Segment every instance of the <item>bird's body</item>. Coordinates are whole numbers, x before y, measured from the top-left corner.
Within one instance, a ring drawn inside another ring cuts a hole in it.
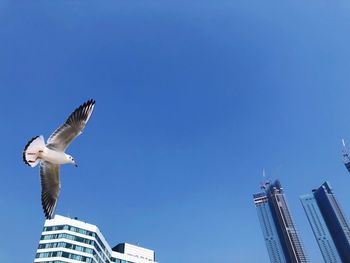
[[[93,111],[94,107],[95,101],[89,100],[74,111],[69,117],[64,124],[59,127],[48,139],[46,144],[43,136],[37,136],[31,139],[27,144],[23,152],[23,159],[25,163],[32,167],[34,167],[40,163],[40,172],[42,191],[41,196],[42,204],[46,218],[51,218],[52,215],[56,207],[60,189],[60,185],[59,166],[63,164],[72,164],[77,166],[75,161],[71,155],[65,153],[65,150],[74,139],[81,134]]]
[[[60,165],[63,164],[67,164],[72,163],[70,156],[71,155],[66,154],[66,153],[50,149],[49,148],[45,146],[42,152],[39,153],[39,157],[40,159],[51,163]]]

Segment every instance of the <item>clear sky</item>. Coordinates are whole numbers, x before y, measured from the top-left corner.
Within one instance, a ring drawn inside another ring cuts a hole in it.
[[[263,167],[271,179],[279,178],[284,186],[289,204],[309,256],[314,263],[322,259],[298,197],[329,179],[346,214],[350,215],[349,191],[350,177],[341,162],[341,137],[350,142],[350,6],[348,1],[303,0],[171,1],[122,0],[90,1],[69,0],[55,1],[18,1],[0,0],[0,96],[1,100],[0,203],[1,217],[0,262],[22,263],[33,261],[44,221],[44,215],[41,207],[38,169],[32,169],[22,163],[22,151],[29,138],[42,134],[47,138],[56,127],[65,121],[72,110],[89,98],[96,99],[95,111],[83,134],[67,150],[77,161],[80,167],[66,166],[61,169],[62,189],[56,213],[79,218],[98,225],[111,245],[121,242],[136,243],[155,250],[160,263],[211,263],[216,262],[265,263],[269,261],[251,194],[259,190]]]

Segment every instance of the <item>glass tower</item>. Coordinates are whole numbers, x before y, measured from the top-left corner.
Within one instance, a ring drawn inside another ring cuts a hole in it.
[[[268,202],[267,195],[264,193],[253,194],[255,204],[257,209],[258,216],[263,234],[266,245],[270,259],[271,263],[286,263],[286,261],[278,235]]]
[[[264,237],[270,258],[271,262],[302,263],[308,263],[309,261],[304,251],[303,245],[300,238],[297,230],[293,221],[287,205],[283,189],[279,181],[277,180],[273,183],[267,182],[263,184],[262,189],[265,191],[253,195]]]
[[[350,229],[347,221],[329,183],[325,181],[318,189],[314,190],[308,200],[303,201],[303,196],[302,198],[302,202],[307,215],[308,216],[315,216],[315,220],[319,221],[317,226],[311,222],[310,223],[317,240],[321,234],[317,233],[318,229],[313,230],[319,225],[324,229],[328,230],[323,235],[323,240],[330,240],[328,241],[323,241],[329,243],[329,245],[323,244],[322,240],[318,241],[322,254],[324,254],[322,250],[329,249],[330,253],[335,254],[339,261],[327,261],[330,262],[350,262]],[[313,203],[318,209],[319,213],[310,214],[309,206],[306,210],[305,206],[308,202]]]
[[[342,263],[332,238],[325,221],[324,220],[321,212],[317,204],[317,202],[313,194],[308,194],[300,197],[303,206],[317,242],[323,256],[325,263]]]

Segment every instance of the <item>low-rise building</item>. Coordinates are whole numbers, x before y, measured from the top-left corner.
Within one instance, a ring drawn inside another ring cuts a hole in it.
[[[96,225],[83,222],[76,219],[56,215],[53,219],[44,221],[45,222],[34,262],[49,263],[75,263],[79,262],[98,263],[156,263],[155,258],[155,252],[149,249],[126,243],[119,244],[111,248]]]

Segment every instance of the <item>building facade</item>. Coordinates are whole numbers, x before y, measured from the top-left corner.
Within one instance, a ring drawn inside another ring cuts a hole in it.
[[[309,221],[314,233],[322,253],[325,259],[330,260],[327,262],[350,262],[350,227],[329,183],[325,182],[317,189],[313,191],[312,195],[302,196],[301,198],[303,206],[308,218],[311,217],[311,221]],[[328,253],[331,255],[335,254],[335,258],[339,261],[332,261],[331,257],[326,254],[326,258],[324,253]],[[323,233],[320,229],[324,230]]]
[[[265,193],[259,193],[253,195],[256,208],[261,227],[271,263],[286,263],[286,259],[285,259],[284,255],[275,225],[271,212],[268,202],[268,199]]]
[[[76,263],[80,262],[97,263],[156,263],[155,258],[155,251],[126,243],[119,244],[112,248],[109,245],[100,231],[97,226],[83,222],[78,220],[56,215],[54,219],[46,220],[44,226],[35,258],[33,262],[52,263]]]
[[[288,208],[283,189],[279,181],[277,179],[274,183],[266,182],[262,185],[263,192],[253,195],[255,205],[257,209],[259,219],[271,262],[275,263],[279,262],[294,263],[308,263],[309,261],[304,250],[304,248]]]
[[[326,224],[324,220],[321,212],[317,204],[317,202],[313,195],[314,194],[308,194],[300,197],[301,201],[309,222],[313,231],[315,237],[324,259],[325,263],[342,263],[330,233]]]

